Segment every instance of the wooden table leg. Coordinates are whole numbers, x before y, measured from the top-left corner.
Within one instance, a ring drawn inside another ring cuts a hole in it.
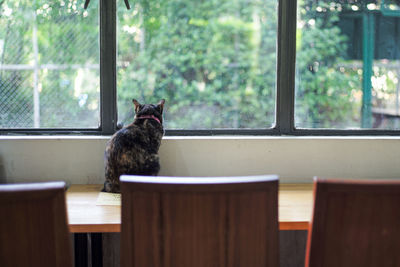
[[[74,234],[74,243],[75,263],[75,267],[87,267],[88,265],[88,241],[87,234],[85,233],[78,233]]]
[[[95,267],[102,267],[103,265],[103,258],[102,239],[102,234],[100,233],[92,233],[90,234],[91,238],[91,251],[92,255],[91,256],[92,262],[92,266]]]

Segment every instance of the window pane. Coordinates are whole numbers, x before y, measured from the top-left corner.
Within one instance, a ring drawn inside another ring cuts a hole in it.
[[[99,14],[97,1],[92,1],[88,10],[84,10],[82,1],[71,0],[57,1],[38,0],[34,1],[22,0],[0,1],[0,128],[97,128],[99,124],[99,38]]]
[[[166,128],[171,129],[255,128],[267,128],[272,126],[275,121],[277,0],[220,0],[204,1],[182,0],[147,0],[134,2],[131,10],[127,10],[122,1],[118,1],[118,54],[117,65],[118,69],[117,86],[119,120],[126,125],[134,120],[132,98],[149,103],[158,102],[161,98],[166,98],[166,112],[165,116]]]
[[[400,129],[399,89],[400,62],[400,17],[399,2],[394,0],[378,1],[367,0],[363,1],[344,0],[327,1],[303,0],[298,2],[297,35],[296,92],[295,125],[300,128],[334,128],[341,129],[354,128],[359,129],[363,128]]]

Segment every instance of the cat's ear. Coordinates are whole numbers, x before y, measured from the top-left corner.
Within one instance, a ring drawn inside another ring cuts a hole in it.
[[[136,99],[133,99],[132,101],[135,107],[135,112],[138,113],[140,111],[141,105]]]
[[[162,101],[161,99],[157,105],[158,110],[159,108],[160,113],[164,112],[163,111],[165,100],[166,99],[162,99]]]

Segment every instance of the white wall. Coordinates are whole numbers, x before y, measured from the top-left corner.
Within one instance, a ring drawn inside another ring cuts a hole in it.
[[[311,182],[313,176],[320,176],[328,178],[382,178],[387,179],[400,178],[400,137],[165,137],[160,148],[161,168],[160,175],[175,176],[209,176],[267,174],[278,174],[282,182]],[[103,163],[103,155],[105,144],[109,137],[64,137],[40,137],[30,136],[16,137],[0,136],[0,182],[19,182],[57,180],[64,180],[70,183],[103,183],[104,178]]]

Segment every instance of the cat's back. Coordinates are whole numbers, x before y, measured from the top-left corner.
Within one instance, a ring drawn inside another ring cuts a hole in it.
[[[121,152],[125,150],[131,150],[143,143],[143,139],[145,139],[141,130],[137,125],[132,124],[125,127],[116,132],[107,143],[106,152],[110,153],[115,152]]]

